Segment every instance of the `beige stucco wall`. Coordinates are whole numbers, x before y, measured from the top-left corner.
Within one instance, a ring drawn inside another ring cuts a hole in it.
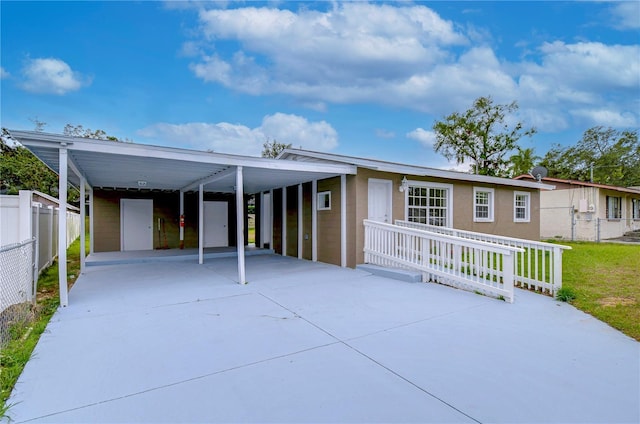
[[[169,248],[179,248],[179,192],[126,191],[122,190],[104,190],[94,189],[94,250],[97,252],[120,251],[120,199],[153,199],[153,244],[154,248],[164,247],[164,233],[159,240],[157,226],[158,218],[164,219],[167,244]],[[185,232],[184,247],[189,248],[198,247],[198,193],[185,193],[184,205],[185,219]],[[229,245],[235,245],[236,230],[235,211],[235,204],[233,195],[205,194],[205,200],[227,201],[229,205],[228,216]]]

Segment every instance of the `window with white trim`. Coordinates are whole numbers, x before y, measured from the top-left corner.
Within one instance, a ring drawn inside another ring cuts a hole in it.
[[[329,191],[325,191],[323,192],[318,192],[317,195],[317,210],[331,210],[331,192]]]
[[[451,215],[452,209],[452,185],[410,181],[408,189],[406,191],[406,216],[408,221],[437,226],[450,227],[452,219]]]
[[[632,218],[635,220],[640,220],[640,199],[636,198],[632,199]]]
[[[607,219],[622,219],[622,197],[606,196],[606,215]]]
[[[474,187],[474,222],[493,222],[494,218],[494,189],[481,187]]]
[[[530,222],[530,192],[524,192],[514,191],[514,222]]]

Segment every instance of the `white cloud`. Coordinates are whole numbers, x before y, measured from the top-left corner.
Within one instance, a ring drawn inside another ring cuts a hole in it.
[[[72,70],[70,66],[62,60],[54,58],[39,58],[35,59],[29,59],[26,65],[23,69],[23,74],[24,80],[22,84],[22,88],[29,92],[62,95],[69,92],[78,90],[83,86],[91,84],[91,80]]]
[[[191,123],[179,124],[157,123],[137,131],[138,136],[154,139],[154,142],[160,141],[203,150],[212,150],[219,153],[239,154],[253,156],[260,156],[263,143],[268,139],[307,149],[325,151],[335,148],[338,144],[338,135],[334,128],[325,121],[310,122],[305,118],[295,115],[278,113],[271,115],[265,116],[260,126],[253,129],[243,125],[226,123]]]
[[[599,109],[583,109],[571,110],[570,114],[577,117],[586,119],[587,121],[596,125],[608,126],[622,128],[634,127],[638,126],[638,121],[636,117],[629,112],[620,111],[609,109],[601,108]]]
[[[534,125],[541,131],[557,131],[571,126],[574,119],[595,122],[596,114],[570,111],[597,110],[604,104],[617,104],[622,118],[611,122],[628,121],[624,110],[639,122],[634,94],[640,90],[640,45],[611,45],[589,41],[570,43],[551,40],[538,46],[528,43],[519,47],[526,53],[521,61],[508,62],[491,47],[493,36],[484,29],[445,20],[423,4],[401,3],[390,4],[346,2],[333,4],[324,12],[301,6],[297,11],[270,7],[241,7],[229,9],[200,9],[198,39],[185,46],[185,53],[196,55],[190,67],[198,78],[241,92],[256,95],[280,94],[292,97],[298,104],[317,111],[326,111],[331,104],[373,103],[416,110],[435,115],[442,115],[468,108],[476,97],[490,95],[500,104],[517,100],[520,106],[519,118],[533,119],[527,125]],[[631,6],[615,6],[622,12]]]
[[[436,141],[436,136],[435,132],[421,128],[418,128],[406,134],[407,137],[418,141],[426,147],[433,148]]]
[[[614,21],[614,27],[623,30],[631,30],[640,28],[640,4],[636,1],[625,1],[616,3],[611,7],[610,11]]]
[[[10,78],[10,73],[7,71],[2,67],[0,67],[0,79]]]

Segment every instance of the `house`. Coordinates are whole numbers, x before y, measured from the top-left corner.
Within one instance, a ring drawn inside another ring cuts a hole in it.
[[[623,236],[627,232],[640,230],[640,188],[628,188],[612,186],[601,184],[546,177],[542,179],[543,183],[555,185],[556,190],[552,191],[542,189],[540,196],[540,234],[542,238],[557,238],[569,240],[599,241]],[[534,180],[530,175],[523,175],[515,178],[521,181]]]
[[[235,246],[238,258],[238,282],[245,283],[244,259],[247,236],[246,210],[249,198],[254,197],[256,209],[256,247],[269,247],[279,254],[351,267],[364,262],[364,231],[363,220],[367,219],[389,223],[402,220],[535,240],[540,238],[539,190],[554,188],[538,182],[490,177],[339,155],[291,149],[285,150],[277,159],[269,159],[64,136],[39,132],[11,131],[12,135],[60,176],[59,196],[66,199],[67,181],[80,188],[81,199],[89,199],[90,252],[133,251],[158,249],[197,248],[201,264],[204,248]],[[60,282],[67,281],[63,247],[60,256]],[[66,284],[61,283],[61,305],[67,305]],[[66,221],[60,219],[58,231],[65,232]],[[81,207],[83,226],[85,208]],[[85,260],[81,245],[81,263]]]

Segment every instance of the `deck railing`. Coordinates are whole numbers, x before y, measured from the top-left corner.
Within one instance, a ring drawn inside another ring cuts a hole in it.
[[[415,229],[433,233],[442,234],[472,240],[481,241],[498,245],[515,247],[523,249],[514,256],[514,267],[515,285],[524,288],[555,296],[557,291],[562,287],[562,251],[572,247],[555,244],[515,238],[499,236],[483,233],[429,225],[401,220],[396,220],[395,224],[402,227]]]
[[[514,302],[514,258],[516,254],[525,251],[521,248],[501,245],[443,234],[372,221],[365,219],[365,245],[364,249],[365,263],[416,270],[422,272],[423,281],[432,281],[504,299],[509,302]]]

